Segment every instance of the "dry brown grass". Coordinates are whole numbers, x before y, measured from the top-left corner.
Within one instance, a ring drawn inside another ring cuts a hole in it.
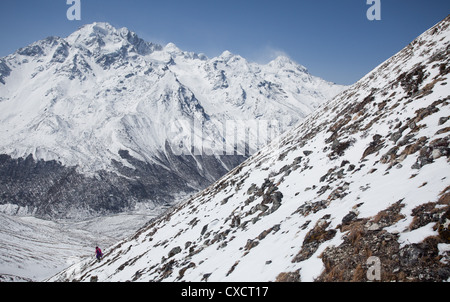
[[[294,271],[296,272],[283,272],[279,274],[276,278],[275,282],[300,282],[300,275],[299,271]]]

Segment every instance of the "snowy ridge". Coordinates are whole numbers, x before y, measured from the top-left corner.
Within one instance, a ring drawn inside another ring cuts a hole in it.
[[[208,59],[204,56],[180,51],[172,42],[165,47],[144,41],[125,28],[117,29],[106,23],[94,23],[83,27],[65,39],[53,37],[37,42],[2,59],[2,76],[6,84],[0,86],[1,103],[2,139],[1,152],[24,158],[31,154],[37,159],[57,160],[68,166],[77,166],[82,172],[91,173],[105,168],[114,169],[111,159],[128,164],[117,154],[121,150],[129,150],[135,158],[150,160],[156,150],[164,150],[166,140],[170,139],[167,128],[175,121],[195,118],[204,123],[212,123],[207,129],[214,129],[214,122],[223,122],[227,119],[243,120],[258,116],[268,120],[274,119],[282,121],[283,126],[293,125],[308,114],[324,100],[332,97],[344,88],[311,76],[304,68],[287,59],[279,58],[265,66],[250,63],[236,55],[226,52],[218,58]],[[185,107],[179,105],[186,101],[192,103]],[[139,135],[149,141],[139,141]],[[276,88],[271,89],[263,84],[271,85]],[[130,129],[139,133],[129,134]],[[288,80],[287,71],[293,79]]]
[[[324,104],[303,122],[202,192],[176,207],[129,238],[106,250],[106,256],[99,264],[88,258],[53,277],[49,281],[331,281],[367,281],[368,257],[375,256],[380,260],[381,280],[418,281],[448,281],[450,277],[449,263],[450,179],[450,134],[449,77],[450,17],[448,17],[333,100]]]
[[[117,29],[107,23],[95,23],[84,26],[66,38],[50,37],[27,46],[0,60],[0,148],[2,172],[10,183],[2,188],[6,195],[0,203],[19,205],[40,216],[60,217],[73,216],[63,212],[67,207],[72,212],[83,212],[86,216],[132,209],[139,203],[173,203],[177,195],[186,195],[204,188],[248,157],[244,152],[238,152],[233,156],[223,156],[211,146],[224,144],[230,150],[236,145],[246,146],[245,134],[230,142],[223,128],[228,120],[236,121],[236,128],[250,128],[244,121],[275,121],[281,133],[308,115],[320,104],[345,88],[310,75],[305,68],[281,56],[267,65],[252,64],[240,56],[225,52],[219,57],[210,59],[203,55],[182,51],[170,42],[165,47],[142,40],[134,33],[125,28]],[[41,167],[46,176],[39,178],[47,184],[28,190],[21,185],[23,178],[12,180],[24,162],[29,166]],[[75,178],[74,183],[89,195],[69,202],[72,188],[63,182],[67,175]],[[268,142],[249,139],[249,151],[258,150]],[[49,195],[42,190],[58,190],[63,196]],[[19,191],[26,197],[23,201],[14,200]],[[52,209],[43,207],[50,198]],[[62,200],[66,200],[68,205],[57,205]],[[123,205],[116,205],[119,199],[123,200]],[[108,200],[103,196],[112,196],[114,200]],[[250,131],[251,138],[259,135]],[[104,193],[104,187],[113,187]],[[29,197],[30,191],[34,191],[34,197]]]

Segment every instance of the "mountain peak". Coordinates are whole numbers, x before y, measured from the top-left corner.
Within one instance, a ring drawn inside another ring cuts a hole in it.
[[[89,31],[93,33],[102,35],[104,36],[118,31],[116,27],[112,26],[110,23],[106,22],[95,22],[93,23],[84,25],[84,26],[79,29]]]
[[[86,37],[93,36],[104,37],[108,35],[115,34],[119,31],[118,30],[110,24],[106,22],[95,22],[93,23],[84,25],[81,27],[76,31],[69,36],[69,38],[72,37],[81,37],[85,38]]]
[[[321,83],[312,89],[308,88],[298,73],[279,76],[279,70],[259,64],[250,64],[242,57],[225,50],[220,57],[209,59],[204,55],[182,51],[172,42],[164,47],[147,42],[126,28],[117,29],[109,23],[97,22],[82,27],[67,38],[49,38],[38,42],[18,52],[29,57],[10,56],[0,61],[0,120],[5,126],[0,129],[0,154],[12,155],[16,158],[26,158],[31,154],[34,159],[48,161],[57,160],[63,167],[76,166],[81,178],[102,171],[124,175],[124,168],[136,165],[139,160],[158,172],[163,165],[168,175],[161,180],[173,179],[171,192],[189,193],[196,188],[203,188],[243,160],[247,154],[259,149],[267,140],[250,140],[248,150],[239,150],[234,156],[217,157],[217,163],[209,158],[198,165],[192,165],[180,172],[178,166],[183,161],[196,162],[191,157],[194,132],[189,131],[188,126],[179,127],[178,121],[199,120],[204,124],[204,138],[226,143],[227,137],[219,125],[231,119],[244,120],[259,119],[280,121],[280,132],[285,130],[302,119],[321,103],[344,88]],[[146,188],[141,191],[133,189],[131,195],[136,194],[138,202],[150,203],[152,198],[170,202],[174,200],[167,187],[152,177],[127,174],[129,179],[140,177],[139,183],[151,186],[152,196],[148,198]],[[74,208],[81,204],[78,199],[94,199],[75,196]],[[111,208],[106,201],[102,206],[117,212],[121,207]],[[198,149],[213,149],[209,141]],[[177,157],[167,150],[180,148]],[[186,133],[173,133],[173,129],[185,129]],[[116,192],[101,195],[94,203]],[[224,151],[216,144],[218,155]],[[17,82],[17,78],[30,80]],[[130,164],[130,157],[137,160]],[[24,107],[29,109],[25,117]],[[30,203],[37,204],[35,197]],[[240,144],[242,140],[230,144]]]
[[[291,60],[288,56],[282,55],[280,55],[270,62],[269,61],[268,65],[274,68],[280,69],[289,67],[293,67],[303,72],[308,73],[308,72],[307,68]]]
[[[234,54],[227,50],[225,50],[220,56],[220,57],[225,58],[232,58],[230,57],[234,56]]]
[[[162,49],[161,46],[143,40],[134,32],[125,27],[119,29],[106,22],[93,22],[95,23],[85,25],[68,37],[67,40],[71,45],[81,45],[95,52],[104,52],[111,53],[116,51],[126,45],[131,45],[134,51],[142,55],[146,55],[158,49]]]
[[[118,30],[112,26],[108,23],[102,22],[96,22],[94,23],[85,25],[81,27],[76,31],[67,37],[68,42],[73,45],[83,45],[89,47],[95,46],[99,48],[105,45],[104,39],[107,37],[111,37],[118,36]]]
[[[171,42],[167,44],[164,48],[164,50],[172,54],[172,53],[175,54],[182,54],[180,53],[184,52],[173,43]]]

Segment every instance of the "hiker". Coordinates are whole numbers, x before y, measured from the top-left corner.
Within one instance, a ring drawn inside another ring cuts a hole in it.
[[[96,247],[96,257],[98,260],[99,261],[102,259],[103,255],[103,254],[100,248],[98,247]]]

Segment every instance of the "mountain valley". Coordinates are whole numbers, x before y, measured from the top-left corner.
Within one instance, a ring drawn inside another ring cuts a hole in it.
[[[331,100],[322,104],[308,116],[206,189],[187,199],[152,221],[133,235],[108,248],[102,262],[86,259],[52,277],[48,281],[120,282],[131,281],[262,282],[337,281],[450,281],[450,173],[450,97],[448,88],[450,65],[450,16],[417,38],[398,53]]]

